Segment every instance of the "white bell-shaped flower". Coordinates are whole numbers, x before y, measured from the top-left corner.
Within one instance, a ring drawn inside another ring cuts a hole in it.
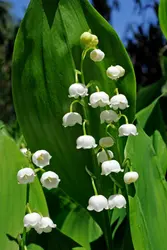
[[[33,182],[35,177],[35,173],[33,169],[29,168],[24,168],[20,170],[19,170],[17,174],[17,179],[19,184],[26,184],[31,183]]]
[[[38,167],[42,168],[50,164],[51,155],[45,150],[39,150],[35,152],[32,157],[32,162]]]
[[[102,107],[109,105],[110,101],[109,103],[109,98],[108,94],[104,93],[106,92],[101,91],[100,92],[96,92],[92,94],[91,93],[90,100],[90,104],[93,108]]]
[[[106,72],[108,77],[113,80],[116,80],[123,76],[124,76],[125,72],[125,69],[119,65],[115,65],[117,66],[110,66],[107,70]]]
[[[51,232],[54,227],[55,229],[57,225],[53,223],[53,221],[48,217],[42,217],[39,223],[35,226],[35,229],[39,235],[40,234],[43,232],[47,233]]]
[[[34,228],[36,226],[37,226],[41,219],[41,217],[38,213],[34,212],[32,213],[30,213],[25,215],[23,220],[24,226],[24,227],[28,228],[32,228],[30,227]]]
[[[111,110],[105,110],[101,112],[100,117],[101,123],[105,123],[104,122],[108,123],[117,122],[119,120],[119,116],[115,111]]]
[[[114,109],[115,110],[119,109],[123,110],[129,107],[128,102],[128,101],[125,95],[121,94],[118,94],[114,96],[110,99],[110,107]]]
[[[138,172],[133,171],[125,173],[124,177],[124,181],[126,184],[130,184],[136,182],[139,177],[139,174],[137,173]]]
[[[105,175],[106,176],[112,173],[112,172],[116,173],[125,171],[122,169],[121,168],[119,162],[115,160],[106,160],[108,161],[104,161],[101,166],[102,170],[101,175]]]
[[[108,203],[109,209],[117,208],[121,209],[122,208],[126,208],[126,201],[123,195],[119,194],[115,194],[117,195],[111,195],[108,200]]]
[[[95,195],[91,197],[90,198],[88,202],[88,207],[86,208],[90,211],[91,211],[95,210],[96,212],[100,212],[105,209],[108,209],[108,202],[106,198],[102,195]]]
[[[88,135],[84,135],[79,137],[78,137],[76,142],[77,146],[77,149],[82,149],[80,148],[86,149],[95,148],[97,145],[94,138],[92,136]]]
[[[114,140],[110,137],[104,137],[99,140],[99,144],[102,148],[106,148],[110,147],[114,145]]]
[[[99,62],[103,60],[105,56],[104,52],[99,49],[94,49],[90,54],[91,61],[92,60],[95,62]]]
[[[103,150],[97,153],[97,159],[99,164],[104,162],[105,161],[109,160],[108,157],[109,155],[110,159],[114,157],[114,155],[112,151],[108,150],[107,149],[107,154],[105,150]]]
[[[88,96],[88,88],[83,84],[79,83],[76,83],[72,84],[69,88],[69,95],[70,99],[72,97],[77,99],[79,97],[83,97]]]
[[[124,124],[120,126],[119,129],[119,135],[120,137],[125,136],[134,136],[138,135],[137,129],[135,125],[131,124]]]
[[[57,188],[59,184],[60,180],[58,175],[54,172],[50,171],[46,171],[48,172],[43,173],[40,180],[41,182],[43,187],[47,188],[49,190],[53,188]]]
[[[63,125],[64,127],[73,126],[77,124],[77,123],[81,125],[82,125],[82,118],[80,114],[76,112],[70,112],[66,114],[63,116]]]
[[[27,148],[21,148],[20,151],[22,154],[27,155],[25,154],[29,151],[28,150]]]

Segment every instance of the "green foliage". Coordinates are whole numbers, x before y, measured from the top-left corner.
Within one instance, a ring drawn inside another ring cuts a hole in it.
[[[91,29],[93,33],[97,35],[100,41],[99,45],[106,55],[105,61],[97,64],[92,62],[87,57],[84,66],[86,84],[91,80],[97,80],[99,88],[112,95],[115,88],[115,82],[108,79],[105,72],[108,66],[117,64],[121,64],[126,69],[126,75],[122,80],[118,81],[118,85],[120,92],[125,94],[129,100],[130,106],[128,113],[129,120],[133,121],[135,110],[135,91],[136,91],[134,74],[132,66],[128,56],[123,46],[116,33],[112,28],[94,9],[86,0],[82,1],[77,0],[67,1],[63,0],[57,1],[46,1],[34,0],[30,4],[24,19],[19,30],[15,45],[13,60],[13,90],[16,113],[24,135],[27,142],[32,151],[43,148],[49,151],[53,157],[52,160],[51,169],[56,171],[61,178],[61,182],[60,186],[66,193],[86,208],[88,199],[93,194],[90,178],[84,169],[86,165],[90,171],[94,172],[91,154],[89,152],[77,151],[75,145],[76,138],[83,133],[79,127],[68,129],[62,127],[62,116],[69,111],[68,87],[74,82],[74,68],[79,69],[80,65],[81,50],[79,38],[82,33]],[[100,128],[99,117],[99,111],[93,110],[89,107],[89,115],[91,118],[91,125],[90,132],[97,140],[104,135],[104,130]],[[96,177],[104,183],[103,189],[99,186],[100,192],[107,196],[110,191],[111,194],[112,187],[105,178],[101,178],[100,173],[100,168],[96,168]],[[104,218],[97,219],[102,226]]]
[[[44,249],[39,246],[34,244],[29,244],[31,245],[28,245],[27,249],[30,250],[42,250]]]
[[[167,15],[167,1],[165,0],[160,0],[159,9],[159,17],[160,25],[161,29],[167,39],[167,29],[166,25]]]
[[[144,132],[143,130],[139,128],[139,134],[136,138],[129,137],[128,140],[125,153],[126,157],[130,158],[132,164],[133,170],[138,172],[140,177],[139,181],[135,185],[136,189],[136,193],[134,197],[129,196],[129,208],[130,224],[133,243],[136,250],[147,249],[164,249],[167,243],[166,231],[167,208],[165,202],[167,195],[167,186],[161,161],[165,162],[163,158],[167,152],[159,153],[160,149],[158,151],[153,148],[152,141]],[[158,139],[159,141],[158,143],[164,146],[162,139]],[[159,137],[161,136],[156,132],[153,138],[158,136]]]
[[[0,244],[0,249],[11,250],[18,250],[18,246],[15,241],[9,240],[11,237],[16,239],[19,234],[23,232],[23,218],[25,213],[26,197],[26,187],[23,185],[18,185],[17,180],[17,173],[22,167],[26,167],[28,163],[26,159],[19,150],[16,145],[14,141],[4,132],[4,128],[0,133],[0,160],[1,158],[0,167],[1,172],[0,179],[0,192],[1,208],[0,219],[1,223],[0,232],[1,237]],[[30,190],[30,202],[32,209],[41,211],[45,215],[49,214],[48,213],[47,207],[43,191],[37,179],[33,184]]]

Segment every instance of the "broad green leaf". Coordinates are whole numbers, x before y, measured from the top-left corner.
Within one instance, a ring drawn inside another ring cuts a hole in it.
[[[62,226],[61,231],[68,236],[77,242],[82,246],[86,248],[87,250],[90,249],[90,242],[94,241],[102,235],[102,232],[100,228],[85,209],[81,208],[78,207],[78,208],[72,210],[67,217]]]
[[[152,137],[152,141],[155,152],[156,152],[157,158],[159,162],[160,169],[162,170],[162,178],[164,178],[166,174],[167,168],[167,160],[166,162],[167,156],[167,147],[165,143],[162,138],[161,133],[160,135],[159,131],[155,131]]]
[[[39,246],[34,244],[31,244],[27,246],[27,249],[30,250],[42,250],[44,249]]]
[[[159,158],[159,154],[156,153],[152,145],[151,139],[145,134],[143,130],[138,128],[139,135],[135,137],[129,137],[128,140],[125,152],[126,157],[130,158],[132,164],[133,170],[139,172],[139,178],[135,185],[136,189],[136,193],[133,198],[129,196],[129,207],[130,225],[132,237],[133,242],[135,250],[139,250],[143,249],[147,250],[162,249],[166,246],[167,242],[166,232],[167,228],[166,219],[167,221],[167,204],[164,202],[167,198],[167,186],[166,182],[161,173],[162,171],[160,164]],[[143,160],[141,162],[141,156]]]
[[[165,84],[165,80],[166,79],[162,78],[160,80],[152,84],[145,87],[141,87],[138,92],[137,97],[137,108],[136,106],[137,112],[138,112],[143,109],[150,105],[155,99],[161,95],[161,86]]]
[[[160,0],[159,9],[159,20],[161,29],[167,39],[167,29],[166,25],[167,15],[167,1],[165,0]]]
[[[23,231],[23,219],[25,211],[26,189],[25,185],[19,185],[16,178],[18,170],[29,165],[26,159],[19,150],[16,145],[14,141],[7,135],[0,131],[0,160],[1,158],[0,167],[1,174],[0,177],[0,194],[1,208],[0,219],[1,223],[0,232],[1,237],[0,244],[0,249],[11,250],[18,250],[18,245],[14,241],[10,241],[7,236],[8,235],[15,238]],[[44,196],[40,185],[37,179],[30,189],[30,195],[31,197],[30,202],[30,206],[34,209],[40,211],[46,215],[48,214],[48,212]]]

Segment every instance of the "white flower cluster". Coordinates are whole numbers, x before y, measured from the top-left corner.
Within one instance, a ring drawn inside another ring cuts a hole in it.
[[[40,169],[42,169],[50,164],[51,155],[45,150],[37,150],[32,156],[32,163]],[[54,172],[52,171],[48,171],[43,173],[40,180],[43,187],[47,188],[49,190],[53,188],[57,188],[59,184],[60,180],[58,175]],[[35,170],[29,167],[30,168],[24,168],[18,171],[17,175],[17,179],[19,184],[26,184],[31,183],[34,181],[36,174],[35,175]],[[28,150],[25,148],[24,148],[20,150],[25,156]]]
[[[31,229],[29,228],[34,228],[38,234],[41,234],[43,232],[47,233],[51,232],[53,228],[56,228],[56,224],[54,224],[52,220],[48,217],[43,217],[39,214],[35,212],[33,212],[25,215],[23,221],[25,229],[26,228]]]
[[[81,76],[82,82],[78,83],[78,75],[76,78],[76,82],[71,85],[68,90],[69,94],[69,98],[73,98],[75,99],[71,104],[70,111],[63,116],[62,123],[64,127],[71,127],[78,124],[83,126],[83,135],[79,136],[76,141],[76,149],[93,149],[98,148],[93,152],[97,152],[97,161],[100,166],[101,164],[101,175],[107,176],[113,173],[118,173],[124,171],[117,160],[113,159],[114,155],[112,151],[108,149],[113,146],[115,142],[115,138],[113,138],[107,130],[109,127],[114,128],[118,128],[112,123],[117,123],[121,117],[125,118],[126,123],[121,125],[118,129],[118,137],[127,136],[134,136],[138,135],[136,126],[128,123],[127,117],[120,112],[129,107],[128,101],[125,95],[118,93],[118,89],[116,89],[116,95],[110,97],[108,93],[99,90],[99,89],[96,85],[96,91],[90,94],[88,103],[87,98],[89,94],[89,87],[91,84],[86,85],[85,86],[82,65],[80,74]],[[81,114],[72,111],[72,106],[74,102],[79,103],[87,109],[89,106],[93,108],[100,108],[100,118],[101,124],[106,124],[106,132],[107,136],[102,137],[99,141],[99,145],[98,146],[95,139],[91,134],[87,135],[86,129],[86,125],[89,126],[88,118],[84,112],[84,117],[81,116]],[[108,200],[102,195],[98,195],[96,188],[92,183],[94,191],[96,195],[92,196],[89,200],[88,210],[94,210],[99,212],[105,209],[121,208],[126,206],[126,201],[123,195],[119,194],[114,194],[109,197]],[[87,52],[91,49],[90,55],[90,59],[95,62],[99,62],[103,60],[105,56],[104,52],[97,48],[98,40],[97,36],[94,35],[89,32],[84,32],[80,38],[81,42],[85,47],[85,48],[82,54],[82,60],[84,60]],[[117,80],[125,75],[125,70],[122,66],[118,65],[115,66],[111,65],[106,71],[106,75],[113,80]],[[134,182],[138,179],[138,172],[127,172],[124,176],[124,182],[127,184]],[[75,71],[79,72],[78,70]]]

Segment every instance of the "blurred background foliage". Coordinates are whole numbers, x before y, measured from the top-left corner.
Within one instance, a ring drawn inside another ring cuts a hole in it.
[[[159,26],[158,17],[158,0],[152,0],[148,1],[134,0],[134,12],[144,18],[145,14],[150,7],[155,14],[156,20],[153,25],[152,21],[146,23],[138,24],[132,22],[127,24],[125,29],[123,41],[132,60],[136,75],[139,97],[144,96],[140,94],[145,86],[152,85],[162,78],[160,59],[160,53],[166,42]],[[0,71],[0,118],[4,123],[12,125],[17,131],[18,126],[15,120],[15,115],[12,98],[11,83],[11,66],[13,47],[16,34],[18,29],[19,23],[14,21],[10,11],[12,7],[10,3],[6,1],[0,1],[0,60],[1,64]],[[92,2],[94,6],[101,14],[108,21],[112,24],[112,17],[114,12],[120,10],[122,0],[93,0]],[[161,92],[161,88],[165,81],[160,81],[156,88],[153,87],[154,91],[152,97],[149,88],[149,99],[145,98],[146,103],[140,98],[136,108],[139,110],[152,102]],[[167,124],[167,120],[165,113],[166,98],[161,100],[161,108],[163,111],[163,117]]]

